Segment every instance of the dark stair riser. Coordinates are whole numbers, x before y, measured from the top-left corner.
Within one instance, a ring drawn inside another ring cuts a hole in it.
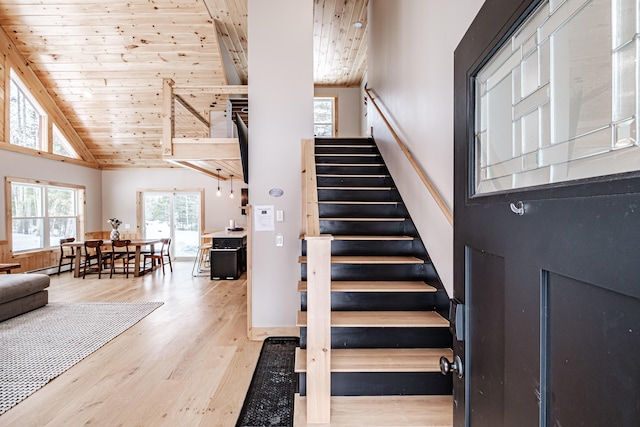
[[[361,146],[357,146],[354,144],[343,144],[343,147],[337,147],[329,145],[323,146],[315,146],[315,153],[316,155],[330,154],[379,154],[378,148],[373,145],[370,146],[363,144]]]
[[[323,203],[318,204],[320,218],[335,217],[360,218],[363,217],[385,218],[408,217],[408,212],[403,204],[349,204],[333,203],[329,204]]]
[[[340,372],[332,372],[331,377],[331,396],[360,396],[364,395],[371,396],[396,395],[450,395],[452,391],[452,379],[451,374],[445,376],[438,372],[374,372],[370,373]],[[306,373],[300,373],[299,379],[300,396],[306,396]]]
[[[376,145],[372,138],[315,138],[315,146],[338,145]]]
[[[430,272],[429,264],[332,264],[331,269],[331,279],[334,281],[368,280],[373,281],[398,281],[402,280],[413,281],[429,281],[428,277]],[[301,280],[307,280],[307,264],[301,264]]]
[[[337,190],[333,189],[318,189],[318,201],[388,201],[401,202],[401,198],[398,192],[393,188],[385,188],[383,189],[368,189],[364,190],[360,189]]]
[[[331,297],[331,307],[332,311],[413,311],[436,310],[438,302],[437,292],[422,293],[414,292],[393,293],[385,292],[332,292]],[[307,292],[301,292],[301,310],[307,311]]]
[[[383,163],[382,159],[380,155],[370,155],[358,156],[350,155],[346,154],[346,155],[335,156],[321,155],[316,155],[316,164],[337,164],[372,163]]]
[[[338,187],[342,186],[351,187],[393,187],[394,185],[392,180],[389,176],[383,177],[368,176],[350,177],[335,177],[317,176],[317,183],[318,187]]]
[[[333,349],[344,348],[452,348],[452,334],[447,327],[430,328],[414,327],[332,327],[331,334],[331,345]],[[306,349],[307,327],[300,327],[300,348]]]
[[[348,235],[369,235],[386,236],[405,235],[405,220],[387,221],[352,221],[330,220],[320,218],[320,234]]]
[[[372,165],[368,166],[347,166],[317,165],[316,170],[317,175],[327,174],[346,175],[365,175],[388,174],[388,169],[384,166],[376,166]]]
[[[414,248],[415,242],[412,240],[333,240],[331,243],[331,252],[333,256],[345,256],[349,255],[356,256],[360,255],[381,256],[411,256],[415,253]],[[302,240],[302,255],[306,256],[306,241]]]

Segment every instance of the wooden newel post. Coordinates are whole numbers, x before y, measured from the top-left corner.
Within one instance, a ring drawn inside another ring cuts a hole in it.
[[[306,376],[307,404],[307,423],[312,424],[330,423],[331,369],[331,241],[333,237],[329,235],[320,235],[318,236],[307,236],[307,337],[307,372]]]

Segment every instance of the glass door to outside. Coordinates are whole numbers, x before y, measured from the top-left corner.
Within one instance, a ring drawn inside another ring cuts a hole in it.
[[[201,216],[201,194],[196,192],[145,192],[143,196],[144,230],[144,238],[164,238],[168,237],[172,238],[171,255],[175,258],[184,258],[195,257],[199,243]]]

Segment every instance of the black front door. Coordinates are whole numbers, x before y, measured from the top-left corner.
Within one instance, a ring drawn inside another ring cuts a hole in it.
[[[488,0],[455,52],[455,162],[454,297],[464,306],[465,334],[454,341],[454,350],[463,362],[463,376],[454,380],[454,425],[459,426],[640,426],[640,174],[628,168],[619,173],[593,172],[592,177],[531,185],[518,185],[518,172],[505,180],[497,179],[490,190],[482,193],[477,181],[497,175],[497,169],[480,172],[490,161],[480,155],[478,106],[477,97],[494,89],[478,88],[477,74],[505,43],[510,43],[527,16],[539,7],[558,8],[539,1]],[[522,151],[508,156],[522,156],[522,165],[532,159],[542,169],[550,152],[542,141],[533,156],[526,155],[525,140],[531,136],[525,130],[525,120],[533,116],[518,111],[520,98],[507,107],[516,112],[503,116],[521,144]],[[552,125],[562,127],[563,110],[543,96],[562,98],[563,82],[546,83],[541,77],[524,101],[541,103],[539,117],[549,111]],[[603,20],[611,19],[620,3],[614,0],[568,1],[562,7],[575,7],[574,11],[565,15],[595,19],[588,7],[610,7],[611,15],[601,14]],[[585,122],[575,118],[601,100],[588,99],[587,86],[597,86],[602,81],[579,81],[585,88],[579,113],[570,109],[576,98],[568,97],[567,116],[576,134]],[[552,33],[540,19],[538,32],[520,49],[546,49],[543,33],[558,34],[555,49],[565,40],[571,57],[573,39],[561,33],[566,26]],[[632,135],[624,159],[612,151],[609,161],[623,163],[640,148]],[[566,71],[568,88],[578,83],[573,69]],[[545,132],[541,118],[535,131]],[[497,188],[510,180],[514,188]],[[620,124],[610,119],[611,133]],[[597,141],[599,135],[594,132],[587,135]],[[578,150],[573,145],[563,155]],[[541,55],[536,65],[546,62]],[[516,87],[510,80],[505,87]],[[496,112],[491,120],[501,119]]]

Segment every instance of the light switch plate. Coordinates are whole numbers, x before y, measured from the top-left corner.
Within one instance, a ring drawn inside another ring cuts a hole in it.
[[[276,246],[281,247],[283,246],[284,240],[283,236],[281,233],[277,233],[279,234],[276,234]]]
[[[281,222],[285,221],[284,220],[284,214],[283,210],[276,210],[276,221]]]

